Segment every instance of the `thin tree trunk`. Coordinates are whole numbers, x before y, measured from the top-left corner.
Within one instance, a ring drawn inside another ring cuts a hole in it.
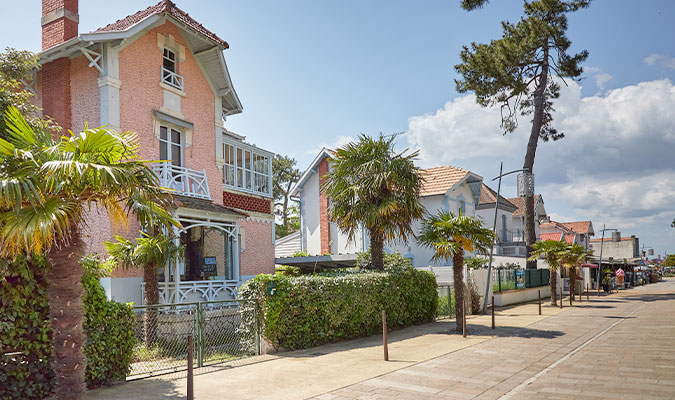
[[[156,273],[156,267],[152,264],[144,266],[145,296],[145,301],[146,305],[154,305],[159,303],[159,291]],[[144,333],[146,346],[149,346],[156,342],[157,336],[157,308],[146,309],[144,324]]]
[[[461,250],[453,255],[453,278],[454,284],[455,306],[456,326],[458,332],[462,332],[463,323],[462,316],[462,306],[464,302],[464,292],[463,265],[463,257],[464,259],[463,251]]]
[[[383,250],[384,242],[382,233],[374,231],[370,231],[371,239],[371,254],[372,268],[378,270],[384,270],[383,254]]]
[[[550,270],[550,277],[551,299],[551,305],[556,306],[557,306],[557,271],[555,270]]]
[[[284,195],[284,199],[282,207],[283,207],[282,212],[282,222],[284,227],[288,227],[288,214],[287,216],[288,210],[288,193],[287,191]]]
[[[570,284],[570,295],[573,300],[574,298],[575,292],[576,270],[576,266],[572,266],[568,269],[569,273],[570,277],[569,276]]]
[[[85,388],[85,378],[86,358],[84,353],[85,335],[83,329],[84,314],[83,301],[83,289],[82,280],[84,271],[79,262],[83,254],[84,244],[81,239],[79,227],[73,223],[69,233],[69,244],[51,250],[48,256],[50,263],[48,271],[48,289],[47,294],[50,307],[50,318],[53,332],[52,340],[54,351],[53,369],[55,373],[56,384],[55,393],[57,400],[76,400],[84,398]]]
[[[523,168],[533,174],[533,168],[536,151],[543,124],[545,107],[545,93],[548,81],[548,47],[544,47],[544,61],[542,69],[534,96],[534,109],[531,133],[528,142]],[[534,222],[534,196],[529,194],[525,198],[525,238],[528,257],[531,256],[532,246],[537,240]],[[537,268],[537,263],[536,259],[531,261],[527,260],[527,268]]]

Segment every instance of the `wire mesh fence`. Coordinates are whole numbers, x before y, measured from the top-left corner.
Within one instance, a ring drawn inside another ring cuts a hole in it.
[[[438,297],[437,312],[437,318],[450,318],[454,316],[455,312],[455,303],[453,290],[450,285],[438,285],[437,288]]]
[[[493,292],[501,292],[516,289],[516,269],[496,269],[492,271]]]
[[[134,307],[136,322],[135,334],[137,341],[128,377],[133,379],[187,370],[187,337],[191,334],[194,340],[193,365],[197,368],[231,361],[259,354],[258,334],[243,326],[241,302],[237,300],[143,306]]]

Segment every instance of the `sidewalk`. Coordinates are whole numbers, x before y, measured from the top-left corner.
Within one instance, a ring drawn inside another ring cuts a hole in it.
[[[444,320],[388,333],[390,362],[383,362],[382,335],[269,356],[267,361],[228,369],[210,368],[205,372],[198,371],[194,380],[195,399],[302,399],[315,396],[401,369],[487,341],[495,337],[522,334],[535,336],[541,334],[526,327],[571,308],[566,307],[562,310],[549,306],[546,300],[539,317],[537,304],[525,304],[496,310],[497,330],[490,329],[491,315],[467,316],[467,325],[470,333],[466,339],[459,334],[446,334],[449,330],[455,328],[455,320]],[[130,382],[110,388],[97,389],[88,393],[86,399],[183,399],[186,395],[186,381],[184,373]]]

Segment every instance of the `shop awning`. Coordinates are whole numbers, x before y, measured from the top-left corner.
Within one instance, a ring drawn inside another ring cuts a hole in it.
[[[597,264],[591,264],[585,263],[580,266],[583,268],[596,268],[597,270],[598,266]]]

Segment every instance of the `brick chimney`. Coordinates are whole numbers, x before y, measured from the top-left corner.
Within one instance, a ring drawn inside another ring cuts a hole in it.
[[[320,234],[321,254],[331,254],[330,240],[331,241],[330,235],[329,206],[329,198],[320,190],[319,196],[320,226]],[[325,176],[329,171],[328,158],[324,158],[319,162],[318,169],[320,186],[322,188],[326,179]]]
[[[54,119],[64,130],[71,129],[71,102],[70,79],[70,59],[66,56],[44,64],[41,71],[42,105],[44,114]],[[58,45],[68,40],[78,36],[78,0],[42,0],[42,47],[43,51]]]
[[[78,23],[79,19],[78,12],[78,0],[42,0],[42,17],[41,21],[42,31],[42,49],[43,51],[62,43],[78,35]]]

